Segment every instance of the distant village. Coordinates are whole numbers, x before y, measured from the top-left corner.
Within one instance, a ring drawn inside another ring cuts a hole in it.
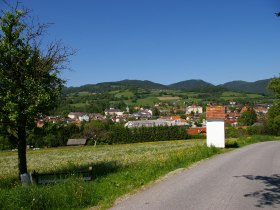
[[[188,126],[188,134],[200,134],[206,132],[206,126],[205,111],[203,107],[194,104],[186,107],[175,110],[173,108],[173,114],[170,114],[171,110],[161,109],[161,104],[156,103],[154,107],[158,109],[160,114],[157,116],[153,113],[153,109],[138,107],[133,108],[138,111],[134,113],[129,112],[128,106],[125,111],[119,109],[111,108],[106,109],[103,113],[94,113],[72,112],[68,114],[67,118],[59,116],[46,116],[36,122],[38,127],[42,127],[46,122],[55,123],[74,123],[78,125],[84,122],[88,122],[92,120],[110,120],[115,123],[122,123],[125,127],[130,128],[160,126]],[[242,113],[248,110],[247,106],[240,105],[233,101],[230,101],[226,107],[225,105],[225,115],[226,117],[225,122],[227,126],[231,126],[235,127],[239,125],[238,123],[238,119]],[[265,103],[256,103],[252,108],[255,112],[257,116],[256,124],[258,125],[264,122],[265,119],[271,104]],[[176,116],[176,111],[184,114],[177,115]]]

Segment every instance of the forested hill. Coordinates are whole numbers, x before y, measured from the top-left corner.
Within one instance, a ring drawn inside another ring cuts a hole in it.
[[[202,80],[185,80],[187,81],[183,81],[169,85],[170,88],[183,89],[189,90],[193,90],[209,87],[214,87],[214,85],[210,83],[206,82]]]
[[[254,82],[236,81],[229,82],[222,85],[221,86],[231,90],[242,92],[251,93],[269,94],[270,94],[270,92],[267,88],[268,84],[271,79],[267,79],[263,80],[259,80]]]
[[[269,94],[269,91],[267,90],[267,86],[270,80],[269,78],[264,80],[260,80],[255,82],[235,81],[230,82],[220,85],[216,86],[210,83],[206,82],[202,80],[188,80],[168,85],[161,84],[152,82],[147,80],[125,80],[114,82],[107,82],[95,84],[91,84],[85,85],[78,87],[65,87],[63,92],[67,94],[69,93],[88,92],[103,92],[116,90],[135,89],[156,89],[160,90],[169,89],[182,89],[188,91],[207,92],[216,91],[231,90],[240,92],[253,93]]]
[[[108,82],[93,84],[89,84],[78,87],[69,87],[64,89],[64,92],[67,93],[88,92],[103,92],[116,90],[135,89],[139,89],[137,88],[144,89],[169,89],[168,86],[146,80],[121,80],[123,81],[112,82]]]

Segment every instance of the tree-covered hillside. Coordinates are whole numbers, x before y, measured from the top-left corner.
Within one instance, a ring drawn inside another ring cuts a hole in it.
[[[271,94],[271,93],[267,88],[268,84],[271,79],[264,79],[266,80],[261,80],[253,82],[238,81],[234,81],[223,84],[222,86],[231,90],[242,92],[251,93],[269,94]]]
[[[125,80],[114,82],[107,82],[95,84],[89,84],[78,87],[65,87],[64,92],[65,94],[85,92],[92,93],[102,93],[110,91],[129,90],[134,90],[138,89],[147,90],[180,90],[200,92],[220,92],[229,90],[241,92],[246,93],[271,94],[271,93],[267,88],[268,83],[272,79],[264,79],[266,80],[261,80],[253,82],[239,81],[234,81],[228,82],[224,84],[216,86],[210,83],[206,82],[202,80],[187,80],[172,84],[168,85],[165,85],[146,80]]]
[[[186,80],[184,81],[183,81],[169,85],[170,88],[182,89],[189,90],[195,90],[208,87],[214,87],[214,85],[210,83],[206,82],[202,80]]]

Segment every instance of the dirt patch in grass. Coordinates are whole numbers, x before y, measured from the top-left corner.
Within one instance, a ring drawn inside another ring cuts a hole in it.
[[[169,96],[165,96],[167,97],[157,97],[158,99],[162,101],[173,100],[178,100],[182,98],[175,96],[176,97]]]

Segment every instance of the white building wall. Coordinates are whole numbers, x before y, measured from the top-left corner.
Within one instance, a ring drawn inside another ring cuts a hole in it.
[[[225,129],[224,120],[216,120],[208,119],[206,123],[207,131],[206,129],[207,135],[207,146],[213,146],[223,148],[225,147]]]

